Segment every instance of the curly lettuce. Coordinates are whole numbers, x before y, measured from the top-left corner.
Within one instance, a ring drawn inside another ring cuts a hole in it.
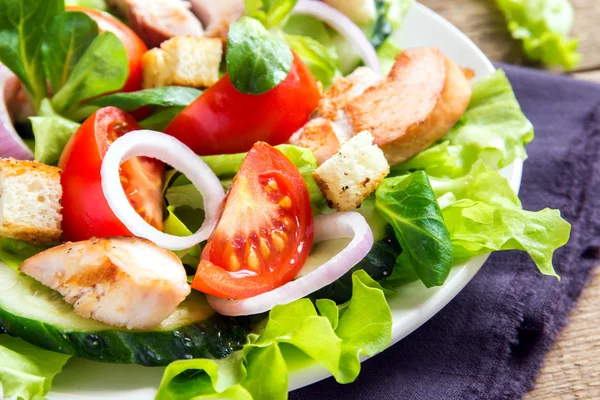
[[[382,288],[363,271],[357,271],[353,276],[352,300],[340,307],[330,300],[317,300],[315,305],[308,299],[302,299],[292,303],[275,307],[271,312],[262,333],[250,335],[244,348],[223,360],[211,360],[201,359],[177,361],[167,367],[157,395],[156,400],[175,400],[229,398],[249,400],[278,400],[287,398],[289,370],[312,361],[321,364],[341,383],[353,383],[360,371],[360,355],[373,355],[385,349],[391,341],[392,316]]]
[[[568,0],[495,0],[498,6],[505,16],[508,23],[508,28],[514,38],[522,41],[525,54],[530,60],[539,61],[549,66],[558,66],[570,71],[580,63],[581,55],[577,53],[578,41],[568,37],[573,25],[574,14],[572,6]]]

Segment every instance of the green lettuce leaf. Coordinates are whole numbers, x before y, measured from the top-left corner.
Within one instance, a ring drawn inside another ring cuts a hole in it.
[[[291,48],[306,64],[316,79],[321,82],[325,87],[329,87],[333,82],[337,75],[338,69],[338,62],[335,53],[330,52],[328,48],[316,40],[308,36],[290,35],[285,35],[285,40]]]
[[[48,99],[44,99],[41,104],[40,109],[40,116],[32,117],[29,118],[31,122],[35,140],[35,149],[34,154],[37,161],[50,165],[57,165],[63,150],[69,140],[81,125],[55,113]]]
[[[46,32],[55,16],[65,9],[63,0],[0,0],[0,61],[16,74],[30,95],[37,109],[42,101],[47,95],[47,88],[42,59],[41,45]]]
[[[407,176],[386,178],[376,191],[376,207],[381,214],[393,228],[405,256],[415,270],[419,277],[427,287],[439,286],[444,283],[451,269],[453,258],[450,237],[434,193],[430,185],[426,174],[422,171],[418,171]]]
[[[105,0],[65,0],[65,5],[74,6],[78,6],[95,9],[103,11],[107,11],[107,6]]]
[[[288,377],[290,365],[303,360],[313,360],[328,369],[340,383],[349,383],[355,380],[360,370],[360,354],[372,355],[385,349],[391,340],[391,313],[381,287],[363,271],[354,273],[352,298],[346,305],[338,307],[332,301],[318,301],[318,311],[310,300],[304,299],[285,305],[275,307],[270,313],[263,332],[259,335],[253,334],[249,336],[249,342],[243,349],[224,360],[188,360],[175,362],[168,366],[156,398],[160,400],[172,400],[218,398],[234,398],[260,400],[282,400],[287,398]],[[240,397],[230,397],[230,393]]]
[[[392,175],[400,175],[413,170],[424,170],[429,176],[448,177],[465,176],[477,161],[481,160],[494,170],[509,166],[516,158],[525,159],[527,155],[524,146],[534,138],[533,126],[523,113],[504,71],[498,70],[493,74],[482,79],[473,85],[473,95],[466,113],[452,130],[444,137],[440,143],[420,153],[410,160],[392,168]]]
[[[170,206],[166,208],[168,214],[163,224],[163,231],[164,233],[182,237],[192,235],[193,233],[182,221],[177,214],[177,210],[175,206]],[[182,263],[190,266],[194,268],[198,266],[202,249],[201,244],[196,245],[187,249],[176,251],[173,252],[181,259]]]
[[[520,250],[525,251],[530,255],[540,271],[544,274],[558,277],[552,265],[552,257],[555,250],[567,243],[570,233],[570,224],[562,219],[558,210],[545,209],[538,212],[523,211],[517,208],[505,208],[497,207],[481,202],[466,199],[459,201],[443,210],[444,220],[450,233],[455,259],[465,259],[480,254],[504,250]]]
[[[71,356],[44,350],[30,344],[20,339],[11,337],[7,335],[0,335],[0,385],[4,398],[15,398],[28,400],[42,398],[49,390],[53,379],[62,369]]]
[[[48,247],[39,245],[35,245],[14,239],[8,238],[0,238],[0,261],[6,263],[10,268],[17,269],[27,259],[47,249]]]
[[[140,121],[139,124],[141,128],[146,129],[158,131],[163,132],[172,121],[177,115],[183,111],[184,107],[167,107]]]
[[[568,37],[573,25],[574,14],[572,6],[568,0],[496,0],[498,6],[505,16],[508,23],[508,28],[514,38],[522,41],[525,54],[529,59],[541,62],[549,66],[558,66],[568,70],[574,69],[579,63],[581,59],[581,54],[577,53],[578,41]]]

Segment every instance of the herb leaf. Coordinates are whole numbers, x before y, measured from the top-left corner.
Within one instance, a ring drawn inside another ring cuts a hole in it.
[[[95,21],[85,14],[80,12],[64,12],[55,17],[51,24],[42,44],[43,65],[46,74],[55,93],[59,91],[67,81],[75,66],[79,61],[87,49],[98,35],[98,27]]]
[[[41,45],[46,29],[57,14],[64,10],[63,0],[0,0],[0,61],[19,77],[33,100],[37,109],[47,94],[46,82],[42,62]]]
[[[111,32],[104,32],[95,38],[73,70],[71,75],[65,84],[52,100],[52,105],[57,112],[64,115],[68,115],[77,109],[80,102],[103,94],[121,89],[125,83],[129,73],[127,55],[123,44],[119,38]]]
[[[195,100],[201,95],[202,91],[193,88],[172,86],[173,87],[164,87],[141,90],[136,92],[111,94],[91,101],[87,104],[103,107],[108,106],[113,106],[121,109],[125,111],[132,111],[144,106],[175,107],[185,107]]]
[[[231,81],[235,88],[244,94],[262,94],[272,89],[285,80],[292,67],[293,56],[289,46],[281,39],[268,32],[259,21],[248,17],[245,17],[231,25],[228,37],[228,46],[226,60]]]
[[[451,269],[453,257],[451,240],[434,193],[431,187],[426,174],[421,170],[405,177],[386,178],[376,191],[376,207],[382,215],[392,226],[404,252],[404,256],[411,263],[419,277],[427,287],[438,286],[444,283]]]

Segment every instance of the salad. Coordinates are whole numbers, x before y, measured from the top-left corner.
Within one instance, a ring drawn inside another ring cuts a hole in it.
[[[53,380],[72,356],[107,363],[166,367],[156,399],[224,398],[239,399],[285,399],[288,391],[288,365],[300,359],[322,364],[340,384],[354,382],[360,371],[360,356],[381,353],[391,342],[392,317],[387,299],[415,280],[428,288],[443,285],[453,266],[480,254],[509,250],[527,251],[542,274],[558,277],[552,265],[552,253],[568,241],[571,227],[556,210],[526,211],[499,170],[526,156],[525,146],[534,138],[533,127],[521,110],[503,70],[482,78],[434,48],[401,49],[396,45],[403,17],[412,1],[372,0],[341,1],[327,0],[224,1],[110,0],[108,13],[103,2],[87,1],[65,6],[63,0],[0,0],[0,329],[0,386],[3,396],[30,399],[46,395]]]

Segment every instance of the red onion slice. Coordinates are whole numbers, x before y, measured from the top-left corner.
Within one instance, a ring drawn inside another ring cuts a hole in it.
[[[373,244],[373,236],[369,225],[361,214],[354,212],[338,212],[319,216],[315,218],[315,235],[314,242],[346,238],[353,238],[347,247],[328,261],[311,272],[271,291],[244,300],[233,300],[212,296],[207,296],[209,305],[216,311],[222,315],[231,316],[253,315],[268,311],[277,305],[286,304],[307,296],[321,288],[334,282],[340,278],[363,259],[371,249]]]
[[[103,160],[101,171],[103,193],[113,212],[132,234],[149,240],[161,247],[171,250],[181,250],[189,248],[208,239],[214,230],[221,213],[221,204],[225,196],[223,188],[218,178],[208,166],[188,147],[174,137],[158,132],[146,130],[140,130],[128,133],[114,141],[109,148]],[[121,164],[131,158],[139,156],[144,156],[157,159],[171,166],[184,174],[200,192],[203,196],[204,208],[206,215],[205,220],[197,232],[190,236],[180,237],[163,233],[150,225],[138,214],[130,204],[121,185],[119,170]]]
[[[362,30],[349,18],[337,9],[319,1],[309,0],[299,0],[291,14],[309,15],[324,22],[339,33],[346,38],[346,40],[354,46],[364,62],[365,65],[377,72],[381,71],[380,63],[376,51]]]
[[[34,157],[33,153],[24,142],[16,131],[14,127],[7,108],[7,104],[8,96],[13,94],[9,87],[13,82],[18,82],[16,76],[6,67],[0,63],[0,157],[4,158],[8,157],[12,157],[16,159],[26,160],[30,160]]]

